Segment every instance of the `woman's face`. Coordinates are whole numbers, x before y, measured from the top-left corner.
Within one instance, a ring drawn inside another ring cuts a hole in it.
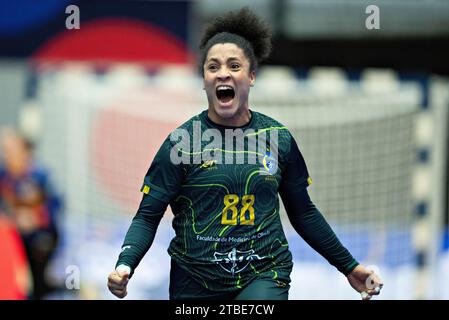
[[[3,156],[3,160],[6,168],[9,174],[13,176],[18,177],[26,173],[30,164],[30,154],[26,147],[24,141],[18,136],[13,133],[6,133],[1,137],[0,146],[1,149],[0,152]]]
[[[248,99],[250,88],[255,83],[255,72],[250,70],[250,61],[245,55],[242,49],[235,44],[231,43],[225,43],[223,44],[216,44],[209,49],[203,68],[204,72],[204,88],[206,91],[209,107],[209,115],[212,120],[220,124],[237,126],[245,124],[249,119],[249,114]]]

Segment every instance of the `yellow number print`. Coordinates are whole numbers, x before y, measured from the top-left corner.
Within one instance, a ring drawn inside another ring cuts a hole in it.
[[[243,206],[241,210],[240,217],[240,224],[243,225],[254,225],[255,215],[253,205],[255,200],[254,195],[244,195],[242,198],[242,204]],[[249,213],[249,217],[247,220],[246,215],[247,210]]]
[[[224,202],[225,206],[223,210],[222,211],[222,219],[221,223],[225,225],[237,225],[237,218],[238,210],[236,207],[239,201],[239,197],[237,195],[233,194],[229,194],[224,197]],[[228,212],[231,211],[231,215],[232,213],[230,220],[228,217]]]
[[[222,212],[222,218],[221,223],[225,225],[237,225],[237,216],[238,212],[237,205],[239,201],[239,197],[234,194],[229,194],[224,197],[224,202],[225,206]],[[255,215],[254,207],[253,207],[255,199],[254,195],[244,195],[242,198],[242,208],[240,214],[240,225],[254,225]],[[229,211],[231,211],[231,218],[229,218]],[[248,218],[246,217],[248,212]]]

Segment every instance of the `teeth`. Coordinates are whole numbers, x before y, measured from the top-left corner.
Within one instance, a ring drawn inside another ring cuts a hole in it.
[[[230,86],[225,85],[221,85],[217,87],[217,90],[228,90],[228,89],[232,90],[234,89]]]

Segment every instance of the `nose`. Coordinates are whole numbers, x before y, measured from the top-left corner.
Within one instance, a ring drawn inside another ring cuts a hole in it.
[[[217,74],[217,78],[222,81],[224,81],[230,78],[229,70],[226,68],[220,68],[220,69]]]

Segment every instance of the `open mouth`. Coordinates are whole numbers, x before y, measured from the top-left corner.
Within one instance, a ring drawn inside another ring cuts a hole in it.
[[[227,103],[231,102],[234,97],[235,97],[235,93],[234,88],[228,85],[221,85],[216,88],[216,95],[218,99],[221,103]]]

